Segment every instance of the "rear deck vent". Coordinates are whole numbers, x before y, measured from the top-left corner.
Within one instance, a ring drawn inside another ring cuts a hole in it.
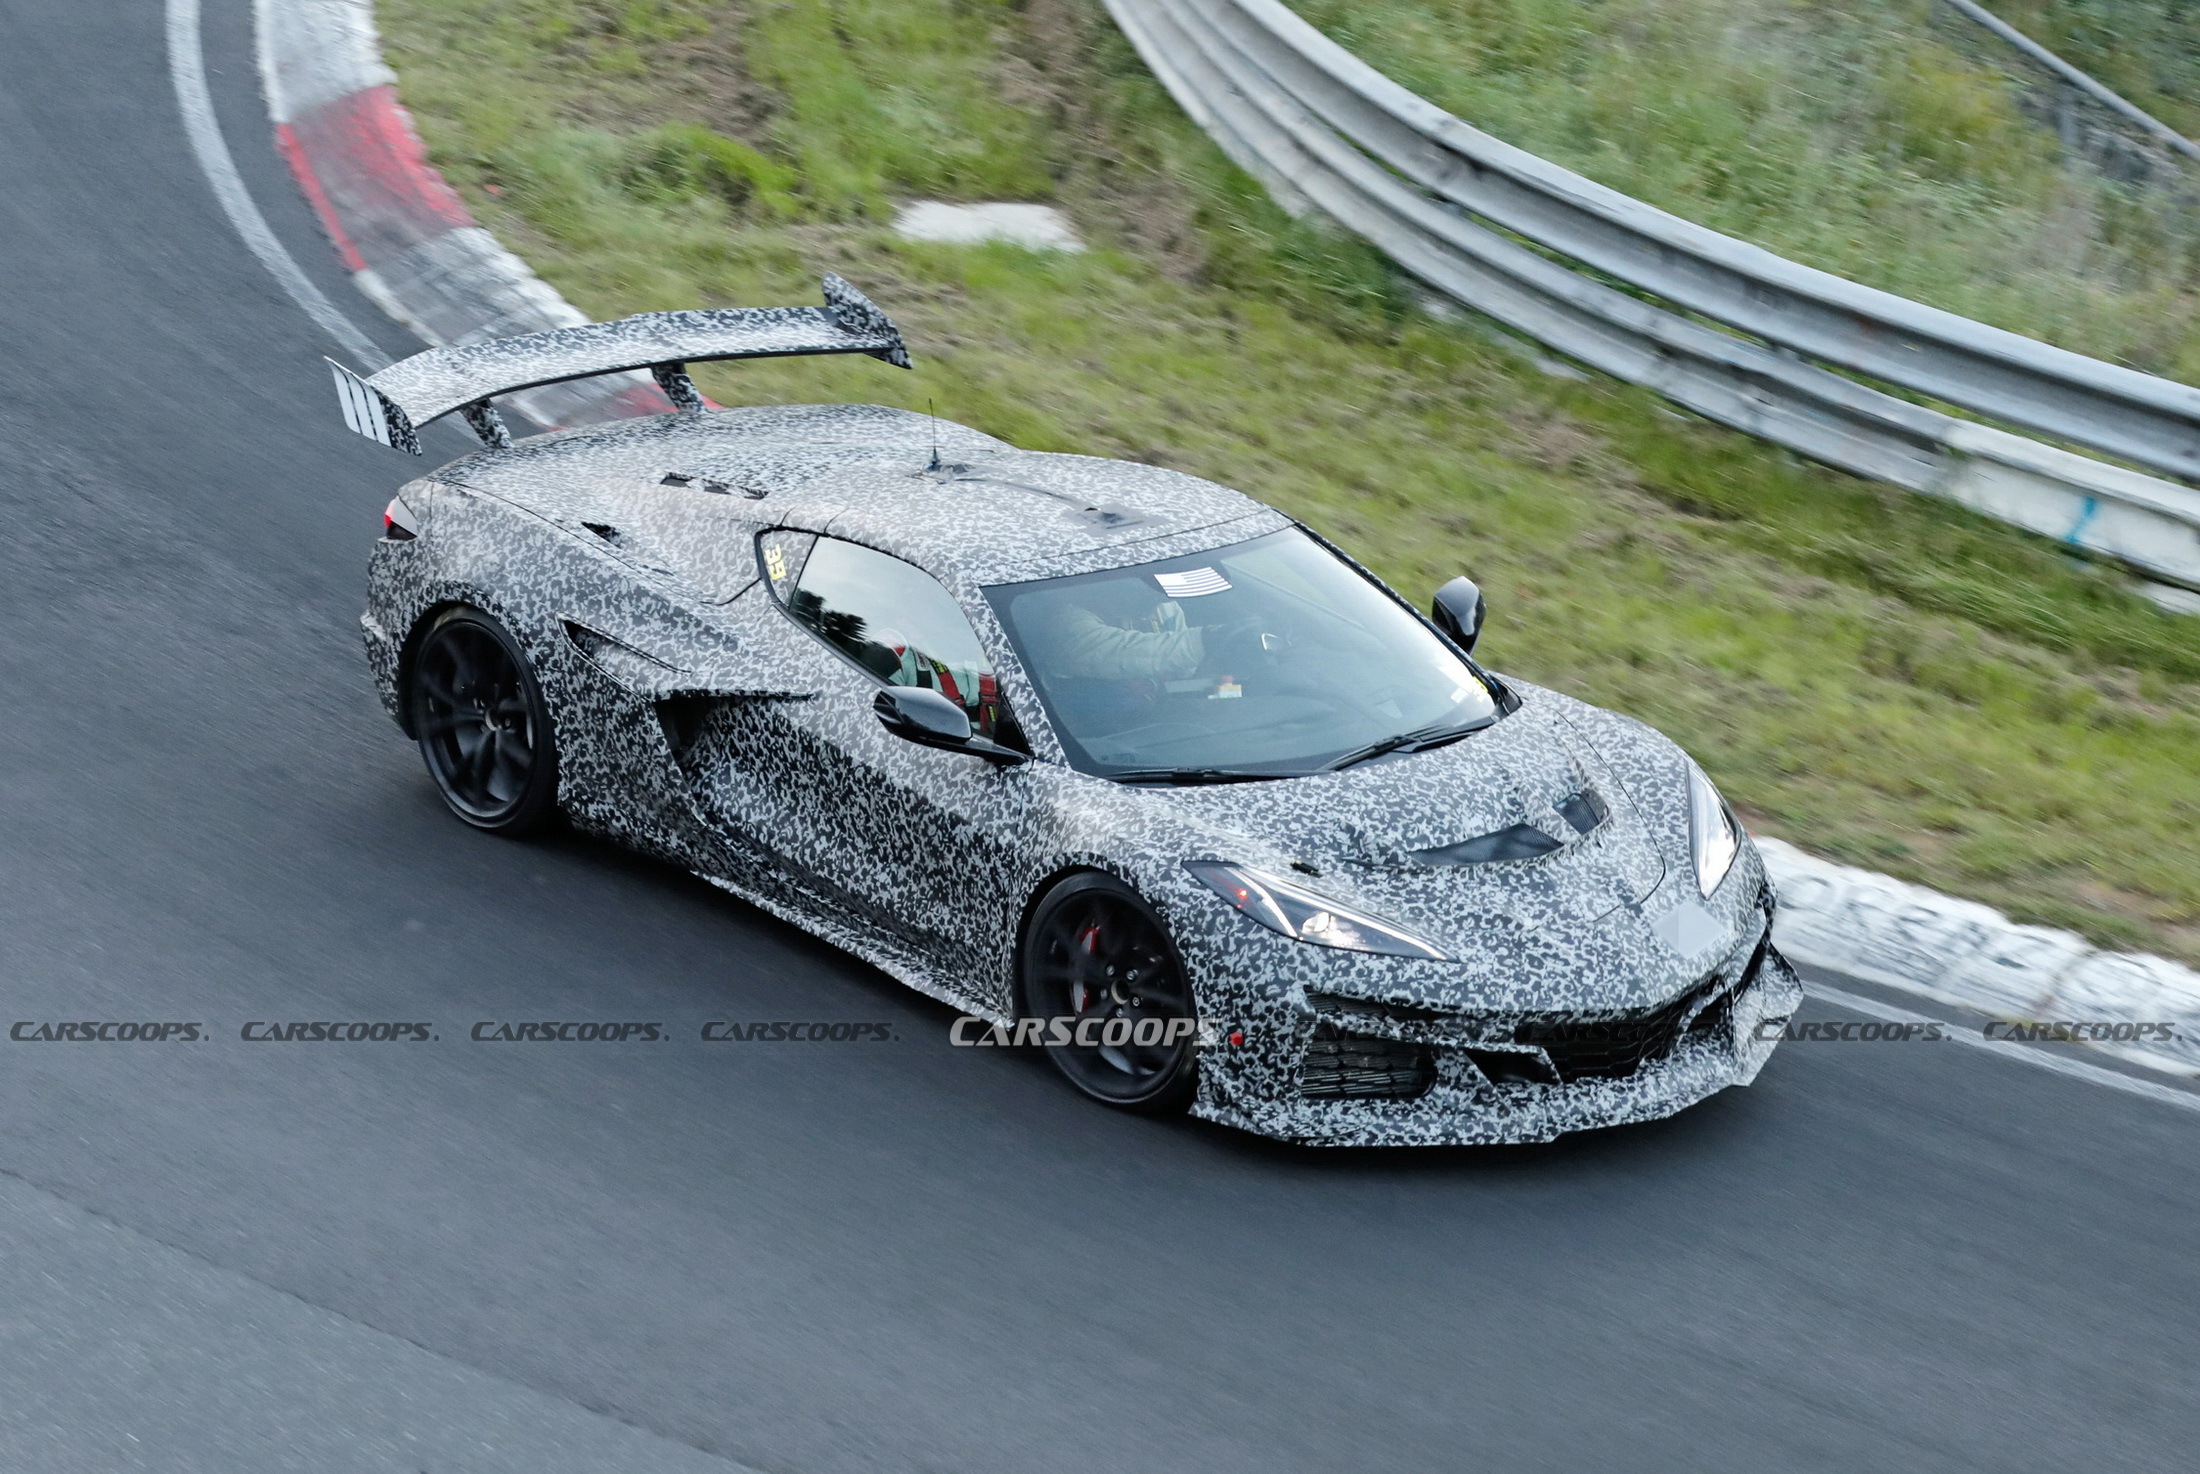
[[[678,473],[668,473],[661,478],[660,485],[674,487],[697,489],[707,493],[722,495],[731,495],[735,488],[724,481],[692,474]],[[763,490],[745,486],[740,488],[743,495],[751,499],[762,499],[767,493]]]

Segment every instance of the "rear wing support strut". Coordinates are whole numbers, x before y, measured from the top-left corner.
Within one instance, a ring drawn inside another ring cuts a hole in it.
[[[658,386],[679,412],[700,414],[705,406],[703,398],[693,381],[684,362],[651,364],[651,373]]]

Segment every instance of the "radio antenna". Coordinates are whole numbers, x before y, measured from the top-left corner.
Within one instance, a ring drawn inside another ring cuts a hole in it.
[[[936,412],[936,402],[928,396],[927,404],[932,436],[932,454],[927,470],[935,476],[943,471]]]

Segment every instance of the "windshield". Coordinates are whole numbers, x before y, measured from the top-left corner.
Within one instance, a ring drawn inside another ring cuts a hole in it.
[[[1452,737],[1495,718],[1493,694],[1472,668],[1397,600],[1298,529],[1189,557],[986,590],[1076,767],[1105,776],[1291,776],[1430,741]]]

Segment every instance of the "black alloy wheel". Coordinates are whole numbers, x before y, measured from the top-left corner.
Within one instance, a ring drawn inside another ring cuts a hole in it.
[[[553,813],[557,787],[556,746],[546,702],[517,642],[501,624],[478,609],[459,607],[441,613],[423,636],[410,664],[409,715],[427,766],[450,810],[471,826],[500,835],[518,836],[539,828]]]
[[[1085,872],[1058,883],[1033,910],[1021,948],[1019,1011],[1023,1018],[1067,1021],[1072,1043],[1049,1043],[1046,1050],[1058,1068],[1082,1093],[1113,1106],[1153,1114],[1178,1113],[1190,1105],[1197,1088],[1196,1008],[1182,964],[1160,918],[1134,890],[1110,876]]]

